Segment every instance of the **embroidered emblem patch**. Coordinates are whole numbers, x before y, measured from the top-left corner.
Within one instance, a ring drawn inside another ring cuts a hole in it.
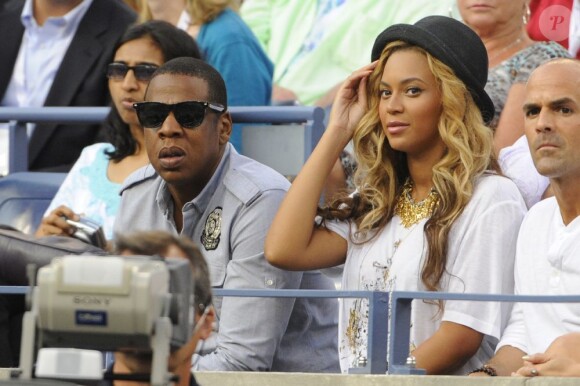
[[[204,230],[201,237],[201,243],[207,251],[211,250],[215,250],[219,244],[221,235],[222,208],[217,206],[208,216],[205,223]]]

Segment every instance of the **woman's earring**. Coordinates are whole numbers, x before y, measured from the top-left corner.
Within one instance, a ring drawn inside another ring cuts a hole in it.
[[[525,26],[526,25],[529,23],[531,16],[531,12],[530,7],[528,2],[526,2],[524,6],[524,12],[522,16],[523,25]]]

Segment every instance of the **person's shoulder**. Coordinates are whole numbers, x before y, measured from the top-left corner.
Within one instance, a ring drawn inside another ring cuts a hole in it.
[[[114,146],[112,144],[105,142],[98,142],[100,143],[95,143],[91,145],[87,146],[83,148],[82,153],[90,154],[94,154],[107,151],[111,151],[114,150]]]
[[[4,0],[0,6],[0,15],[4,14],[5,13],[14,13],[20,15],[24,6],[25,2],[24,0]]]
[[[553,213],[554,211],[558,209],[558,205],[557,201],[555,197],[549,197],[540,201],[532,206],[529,210],[527,214],[526,218],[531,217],[542,217],[547,214]]]
[[[549,197],[538,202],[531,207],[524,217],[520,230],[520,234],[534,234],[538,228],[547,228],[553,226],[553,222],[549,220],[552,219],[555,213],[559,214],[559,209],[555,197]]]
[[[9,29],[9,31],[12,31],[11,25],[19,24],[19,28],[23,28],[21,21],[21,16],[24,5],[24,0],[8,0],[8,2],[0,6],[0,26],[2,26]]]
[[[216,23],[214,24],[233,25],[237,25],[240,21],[243,25],[243,21],[240,15],[235,12],[229,8],[226,8],[214,19],[209,23],[211,24]]]
[[[128,25],[136,20],[137,15],[124,1],[112,0],[94,0],[86,15],[87,16],[99,14],[99,17],[104,16],[99,13],[104,13],[106,18],[110,21],[110,25],[117,29],[120,27],[124,31]]]
[[[96,143],[91,145],[90,145],[83,148],[80,155],[75,164],[88,164],[92,163],[95,159],[99,158],[103,158],[107,157],[105,151],[111,151],[115,148],[109,143]]]
[[[244,43],[257,41],[250,29],[244,22],[239,15],[230,9],[228,8],[223,11],[214,19],[205,25],[208,33],[201,33],[208,42],[220,46]]]
[[[118,15],[111,15],[111,17],[121,15],[125,16],[130,15],[136,16],[135,12],[127,5],[125,1],[111,0],[94,0],[92,1],[100,3],[103,8],[105,8],[116,11]]]
[[[529,47],[526,51],[524,57],[526,62],[539,60],[541,64],[545,61],[556,58],[565,57],[570,57],[570,55],[566,49],[557,42],[549,41],[547,42],[536,42]]]
[[[230,167],[224,178],[224,187],[245,204],[247,204],[266,192],[273,191],[284,193],[288,190],[290,183],[285,177],[273,169],[259,162],[247,157],[232,152],[230,162]]]
[[[128,191],[138,186],[149,185],[147,184],[153,183],[157,176],[158,176],[154,168],[149,164],[138,169],[129,175],[125,180],[122,185],[119,193],[122,194],[126,191]]]
[[[494,173],[488,172],[479,177],[475,183],[473,195],[470,201],[471,207],[476,207],[484,209],[488,209],[493,207],[498,204],[506,204],[510,205],[521,206],[522,211],[525,212],[526,208],[524,200],[516,184],[510,178]]]
[[[520,199],[521,195],[515,183],[508,177],[494,173],[487,172],[478,178],[475,185],[474,196],[478,196],[489,197],[493,199]]]

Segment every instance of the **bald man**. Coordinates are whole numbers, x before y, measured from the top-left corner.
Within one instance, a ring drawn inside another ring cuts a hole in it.
[[[525,117],[525,131],[535,167],[541,175],[548,177],[555,196],[541,201],[530,209],[521,226],[517,242],[515,272],[515,293],[530,295],[560,295],[580,293],[580,222],[577,218],[580,212],[580,62],[573,59],[556,59],[537,68],[532,74],[526,86],[526,97],[523,109]],[[565,374],[554,370],[554,347],[562,347],[558,338],[577,330],[580,323],[580,304],[519,303],[514,306],[509,322],[497,347],[496,354],[487,365],[473,371],[472,375],[492,376],[496,375],[549,376]],[[535,356],[534,353],[548,353],[548,356]]]

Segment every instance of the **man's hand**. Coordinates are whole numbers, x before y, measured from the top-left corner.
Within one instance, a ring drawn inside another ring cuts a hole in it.
[[[61,205],[50,213],[49,215],[43,218],[39,227],[35,234],[37,237],[54,236],[70,236],[75,232],[75,228],[66,222],[67,218],[78,222],[80,219],[79,215],[75,213],[69,208],[63,205]]]

